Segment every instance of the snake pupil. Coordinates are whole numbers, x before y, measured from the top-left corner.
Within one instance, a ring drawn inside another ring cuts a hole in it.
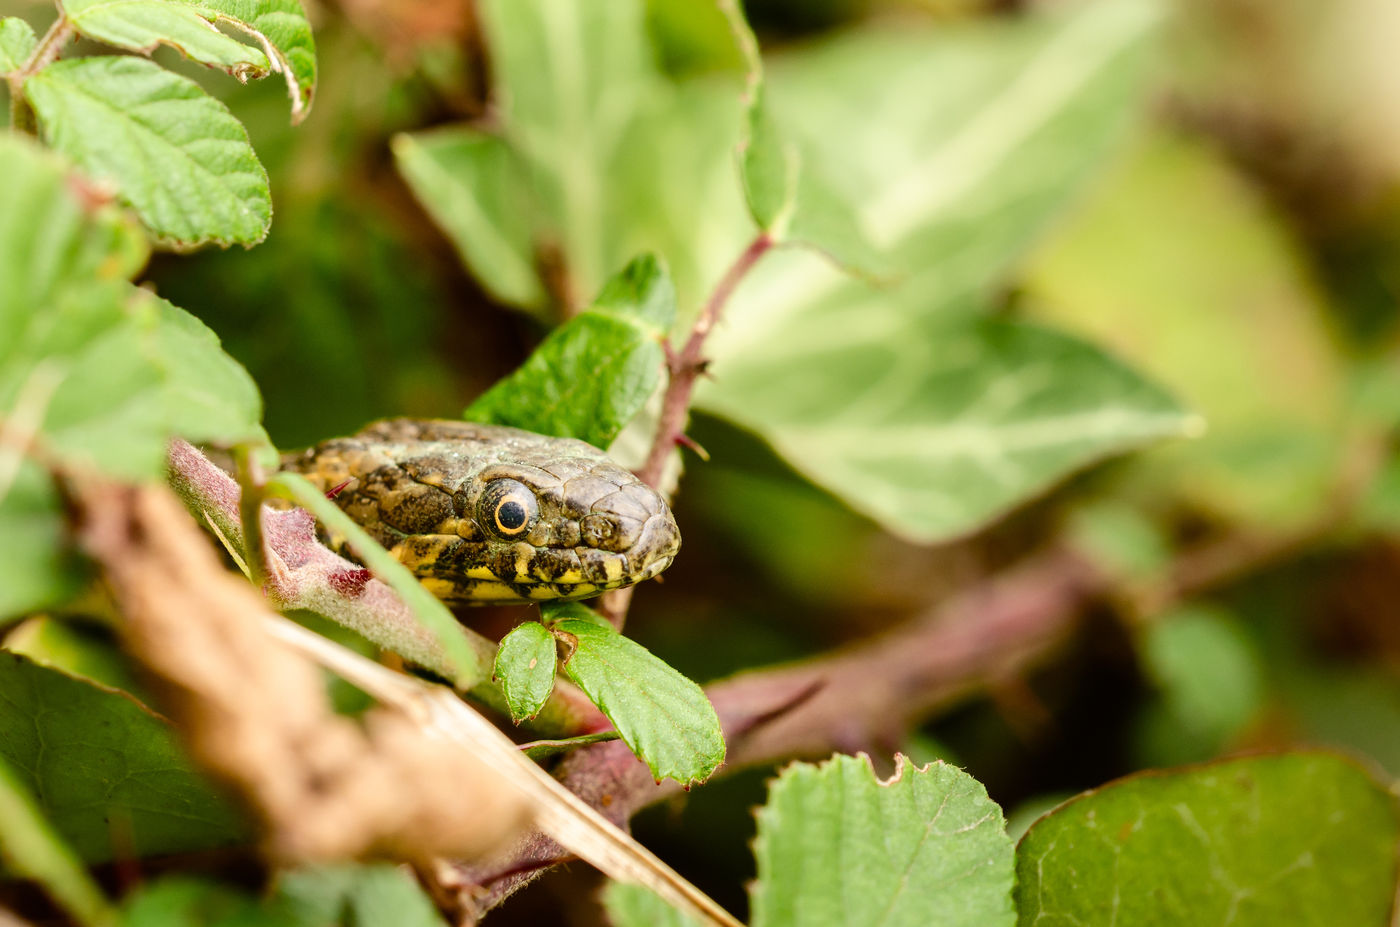
[[[513,500],[507,500],[498,507],[496,514],[497,524],[505,531],[515,531],[521,528],[527,520],[527,514],[523,505]]]

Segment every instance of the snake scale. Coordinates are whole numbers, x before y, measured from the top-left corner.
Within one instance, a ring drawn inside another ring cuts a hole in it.
[[[577,440],[547,437],[513,428],[445,420],[390,419],[374,423],[353,436],[326,441],[287,459],[284,468],[304,474],[413,572],[430,591],[451,604],[482,604],[582,599],[652,578],[669,566],[680,546],[680,534],[668,505],[659,494],[592,445]],[[344,539],[330,538],[331,547],[341,549]]]

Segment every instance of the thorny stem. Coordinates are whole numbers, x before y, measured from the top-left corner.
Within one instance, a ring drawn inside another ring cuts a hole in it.
[[[37,135],[37,126],[34,112],[22,90],[26,79],[45,67],[57,58],[62,48],[74,34],[73,28],[65,16],[60,15],[40,40],[28,60],[18,69],[7,76],[10,100],[10,122],[12,129],[32,135]]]
[[[775,240],[765,231],[758,234],[730,266],[714,289],[680,350],[676,351],[669,342],[665,345],[669,378],[653,444],[637,476],[658,491],[665,492],[662,484],[669,459],[676,447],[686,443],[685,429],[693,392],[699,377],[705,373],[708,363],[703,355],[704,341],[718,322],[727,303],[740,283],[765,253],[773,247]],[[599,601],[600,611],[621,631],[625,621],[634,587],[628,587],[605,594]]]
[[[775,242],[765,231],[754,238],[726,272],[712,293],[680,351],[668,351],[669,381],[654,442],[647,458],[637,475],[654,488],[659,489],[670,455],[683,436],[692,395],[697,380],[705,371],[707,364],[702,352],[706,338],[717,323],[725,306],[740,282]]]

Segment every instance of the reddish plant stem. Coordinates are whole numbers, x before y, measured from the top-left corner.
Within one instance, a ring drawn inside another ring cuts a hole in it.
[[[736,259],[716,286],[679,352],[666,342],[667,367],[669,379],[654,440],[644,464],[636,472],[638,477],[657,490],[665,493],[662,483],[670,456],[676,447],[687,443],[685,432],[693,391],[700,376],[705,373],[708,361],[702,356],[705,340],[720,318],[726,304],[743,279],[775,242],[767,232],[760,232]],[[634,587],[628,587],[607,593],[598,600],[598,610],[620,631],[625,623]]]
[[[720,318],[726,304],[741,281],[775,242],[766,232],[760,232],[731,265],[715,288],[680,351],[668,351],[669,381],[654,441],[647,458],[636,475],[658,490],[671,453],[682,440],[695,384],[706,368],[708,362],[702,357],[705,340]]]

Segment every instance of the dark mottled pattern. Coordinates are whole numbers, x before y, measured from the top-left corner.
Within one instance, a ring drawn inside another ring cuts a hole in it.
[[[393,419],[377,422],[353,437],[330,440],[288,459],[285,467],[302,473],[324,490],[346,483],[334,501],[419,576],[437,594],[450,601],[469,604],[585,598],[655,576],[668,566],[680,546],[679,532],[667,504],[656,492],[590,445],[577,440],[552,438],[510,428],[444,420]],[[489,512],[478,511],[486,485],[497,479],[515,480],[533,492],[539,511],[538,520],[513,538],[494,528]],[[332,546],[341,547],[341,538],[328,538]]]

